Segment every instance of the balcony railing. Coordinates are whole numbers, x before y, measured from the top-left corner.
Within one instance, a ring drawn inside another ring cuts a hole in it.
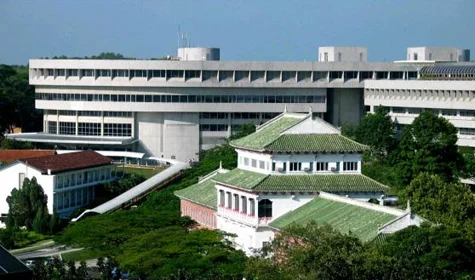
[[[219,206],[218,213],[223,215],[233,220],[239,221],[250,224],[257,225],[258,222],[255,215],[249,214],[223,206]]]

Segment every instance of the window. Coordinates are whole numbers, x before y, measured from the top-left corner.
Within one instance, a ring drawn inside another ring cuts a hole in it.
[[[249,158],[245,157],[244,158],[244,166],[249,166]]]
[[[258,202],[258,217],[261,218],[271,218],[272,216],[272,201],[271,201],[268,199],[264,199]]]
[[[300,162],[290,162],[290,171],[301,171],[302,163]]]
[[[152,70],[152,77],[157,78],[165,78],[165,70]]]
[[[69,77],[74,76],[78,76],[78,70],[76,69],[68,69],[67,72],[67,76]]]
[[[104,136],[111,136],[128,137],[132,136],[132,132],[131,129],[132,125],[131,124],[121,123],[104,123]]]
[[[457,111],[455,110],[442,110],[442,115],[445,116],[457,116]]]
[[[247,214],[247,198],[245,196],[241,196],[241,213]]]
[[[257,160],[256,159],[252,159],[251,164],[252,167],[255,168],[257,167]]]
[[[226,192],[227,203],[226,206],[227,208],[231,208],[232,206],[232,197],[230,192]]]
[[[463,117],[475,117],[475,111],[463,110],[460,111],[460,116]]]
[[[418,55],[419,54],[415,53],[413,55],[413,60],[418,60]]]
[[[111,77],[111,70],[103,69],[99,70],[96,70],[97,76],[100,77]]]
[[[357,171],[358,169],[358,162],[344,162],[343,165],[343,171]]]
[[[342,61],[342,55],[339,51],[338,56],[338,61]]]
[[[201,76],[201,72],[198,70],[186,70],[185,73],[185,78],[187,79],[196,78],[200,78]]]
[[[113,79],[115,77],[128,77],[128,70],[112,70],[112,75]]]
[[[146,79],[147,75],[147,70],[130,70],[130,76],[131,78],[135,77],[139,78],[141,77],[145,77]]]
[[[275,80],[280,80],[280,72],[278,71],[267,71],[267,79],[268,81]]]
[[[406,112],[406,108],[402,107],[392,107],[392,112],[398,114],[405,114]]]
[[[59,134],[64,135],[75,135],[76,133],[76,127],[75,123],[71,122],[60,122],[59,125]]]
[[[459,128],[459,134],[462,135],[475,135],[475,129],[471,128]]]
[[[408,113],[411,114],[415,114],[413,115],[419,114],[421,113],[421,109],[419,108],[408,108]]]
[[[328,162],[317,162],[316,165],[316,171],[328,171]]]
[[[363,60],[363,53],[360,53],[359,56],[359,61],[362,62]]]
[[[47,133],[53,134],[57,134],[57,122],[53,121],[48,121],[48,128]]]
[[[223,190],[219,190],[219,206],[222,206],[222,208],[225,204],[225,194]]]
[[[78,135],[93,136],[100,136],[101,134],[101,124],[99,123],[78,123]]]
[[[254,216],[255,216],[255,199],[252,198],[250,199],[249,200],[250,207],[249,211],[249,215]]]
[[[25,178],[25,173],[19,173],[19,182],[18,187],[20,190],[23,186],[23,185]]]
[[[265,162],[260,160],[259,163],[259,168],[261,169],[265,169]]]
[[[63,177],[61,176],[57,176],[56,183],[56,189],[62,189],[63,187]]]
[[[238,211],[239,211],[239,195],[237,194],[233,194],[234,200],[234,205],[233,210]]]
[[[324,54],[324,62],[328,62],[328,54],[326,51]]]
[[[183,70],[167,70],[167,77],[170,78],[183,78],[184,72]]]
[[[81,76],[86,77],[93,77],[94,75],[94,70],[90,69],[82,69],[81,72]]]

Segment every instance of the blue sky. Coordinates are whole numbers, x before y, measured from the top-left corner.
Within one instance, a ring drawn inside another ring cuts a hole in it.
[[[452,46],[471,49],[475,53],[475,0],[332,0],[327,1],[305,0],[269,1],[245,0],[241,1],[227,0],[202,1],[158,0],[141,1],[137,0],[74,0],[40,1],[0,0],[0,64],[26,64],[30,58],[65,55],[70,56],[88,56],[105,52],[119,52],[126,56],[142,58],[158,57],[176,53],[178,26],[190,36],[192,46],[207,46],[220,47],[222,60],[316,60],[317,47],[327,45],[358,45],[367,47],[370,61],[390,61],[405,58],[406,46]]]

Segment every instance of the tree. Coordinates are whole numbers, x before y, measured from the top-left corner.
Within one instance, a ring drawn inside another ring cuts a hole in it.
[[[374,242],[367,247],[363,256],[364,264],[359,267],[359,271],[360,279],[392,279],[396,280],[411,279],[473,279],[475,270],[473,266],[475,259],[475,249],[470,239],[466,237],[458,230],[444,226],[436,226],[424,225],[420,227],[413,226],[397,232],[380,242]]]
[[[35,109],[35,95],[34,88],[29,84],[28,75],[28,69],[25,67],[19,67],[15,68],[5,65],[0,65],[0,136],[3,136],[3,132],[12,132],[14,127],[22,127],[23,131],[36,131],[41,130],[42,120],[42,115],[41,111]]]
[[[411,200],[413,210],[422,216],[433,222],[455,227],[464,231],[475,238],[475,230],[472,226],[475,222],[475,198],[469,187],[463,184],[455,183],[446,183],[440,176],[427,173],[422,173],[417,176],[405,190],[406,197]]]
[[[313,222],[304,226],[292,225],[280,233],[274,240],[269,247],[264,249],[261,254],[256,257],[251,258],[246,269],[246,273],[250,276],[260,279],[354,279],[358,277],[354,272],[356,267],[362,262],[360,256],[363,249],[362,243],[355,237],[342,234],[328,226],[320,226]]]
[[[19,227],[24,226],[29,230],[36,229],[38,233],[44,233],[43,229],[47,229],[49,224],[49,216],[47,212],[47,197],[42,187],[38,183],[35,177],[31,179],[25,178],[21,189],[13,189],[10,196],[7,197],[7,201],[9,208],[7,222],[8,220],[7,227]]]
[[[385,156],[389,153],[394,146],[395,142],[394,136],[395,132],[394,124],[391,118],[387,113],[382,107],[378,107],[375,113],[369,114],[364,117],[361,121],[361,123],[356,129],[355,133],[356,141],[360,142],[369,146],[374,154],[379,157]]]
[[[398,162],[397,166],[402,184],[406,185],[410,183],[412,179],[422,172],[427,172],[440,175],[446,181],[450,181],[454,180],[454,176],[461,167],[462,163],[462,158],[458,152],[456,144],[457,140],[457,131],[455,127],[444,118],[436,116],[432,111],[424,110],[412,123],[404,129],[398,149]]]
[[[249,123],[239,126],[239,128],[230,138],[229,136],[229,140],[232,140],[241,138],[253,133],[256,131],[256,127],[255,125],[251,123]]]
[[[223,241],[223,237],[218,231],[202,230],[198,230],[188,231],[186,228],[176,226],[158,229],[143,235],[135,237],[129,240],[124,244],[122,253],[117,256],[117,259],[123,268],[137,273],[141,276],[154,279],[176,275],[177,272],[181,270],[190,279],[242,279],[243,275],[244,266],[246,258],[243,252],[234,249],[229,242]],[[154,244],[154,246],[149,246],[149,244]]]
[[[346,137],[356,141],[356,134],[358,127],[358,125],[353,124],[346,122],[342,125],[341,129],[341,133]]]

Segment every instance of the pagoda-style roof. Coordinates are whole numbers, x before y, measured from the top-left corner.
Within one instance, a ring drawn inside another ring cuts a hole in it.
[[[353,203],[346,203],[344,199],[337,201],[322,197],[318,197],[296,209],[287,213],[270,223],[270,226],[279,229],[283,229],[291,224],[304,225],[312,221],[316,222],[319,225],[323,225],[328,224],[334,229],[344,234],[350,233],[357,237],[363,241],[369,241],[377,237],[381,227],[405,214],[403,212],[399,215],[388,211],[380,211],[384,206],[374,205],[364,207],[365,203],[361,202],[360,205]]]
[[[239,139],[229,142],[233,147],[243,149],[262,152],[283,153],[342,153],[361,152],[368,149],[367,146],[356,142],[342,135],[339,130],[330,125],[319,118],[312,119],[310,114],[306,114],[284,113],[260,127],[254,133]]]
[[[229,172],[216,175],[212,180],[218,183],[235,188],[257,192],[310,192],[321,191],[335,193],[349,193],[372,192],[383,193],[389,190],[390,188],[362,174],[312,174],[288,175],[263,174],[237,168]]]

